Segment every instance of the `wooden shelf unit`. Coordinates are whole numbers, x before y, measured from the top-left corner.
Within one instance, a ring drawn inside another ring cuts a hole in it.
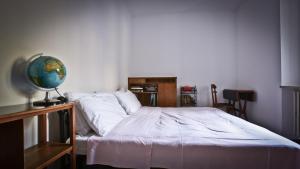
[[[65,155],[69,153],[71,157],[71,164],[70,168],[75,169],[76,167],[75,144],[75,117],[73,109],[73,103],[67,103],[54,106],[44,107],[33,107],[26,105],[20,105],[0,107],[0,131],[1,135],[0,140],[0,147],[1,151],[0,156],[0,164],[1,168],[28,169],[40,169],[45,168],[58,159]],[[58,112],[56,111],[68,110],[70,114],[69,118],[70,124],[69,123],[70,130],[70,144],[60,143],[53,143],[47,142],[47,113]],[[24,119],[32,116],[38,116],[38,144],[24,150]]]
[[[141,86],[154,84],[152,85],[157,85],[157,106],[162,107],[176,107],[177,105],[177,77],[129,77],[128,80],[128,89],[130,90],[132,86],[136,86],[141,85]],[[150,94],[146,92],[141,92],[139,93],[135,93],[143,106],[148,106],[148,103]]]
[[[180,106],[183,107],[196,107],[197,105],[197,90],[196,86],[192,86],[191,89],[192,90],[187,91],[183,88],[185,87],[180,87]]]
[[[63,144],[54,144],[48,143],[44,145],[36,145],[25,150],[24,159],[25,157],[25,169],[40,168],[44,168],[48,166],[55,161],[60,158],[64,155],[71,152],[72,151],[72,147],[71,145]]]

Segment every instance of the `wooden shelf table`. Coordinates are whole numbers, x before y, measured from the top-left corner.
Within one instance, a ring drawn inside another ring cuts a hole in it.
[[[74,169],[76,168],[75,141],[75,118],[73,108],[73,103],[67,103],[58,105],[46,107],[33,107],[26,105],[19,105],[0,107],[0,131],[1,135],[0,140],[0,147],[1,151],[0,156],[0,164],[1,168],[28,169],[39,169],[45,168],[58,159],[65,155],[69,153],[71,158],[71,164],[70,168]],[[70,130],[70,144],[60,143],[53,143],[47,142],[47,113],[58,112],[56,111],[68,110],[70,114],[69,124]],[[38,116],[38,144],[24,150],[24,119],[32,116]]]

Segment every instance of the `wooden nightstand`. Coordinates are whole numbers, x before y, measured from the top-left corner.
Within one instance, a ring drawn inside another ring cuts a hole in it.
[[[58,159],[65,155],[69,153],[71,157],[71,168],[74,169],[76,168],[75,141],[75,118],[73,108],[73,103],[67,103],[54,106],[44,107],[32,107],[25,105],[19,105],[0,107],[0,131],[1,135],[0,140],[0,164],[1,168],[27,169],[40,168],[45,168]],[[55,143],[47,142],[47,113],[57,112],[63,110],[68,110],[70,114],[70,144],[60,143]],[[38,116],[38,144],[29,148],[24,150],[24,128],[23,119],[34,116]]]

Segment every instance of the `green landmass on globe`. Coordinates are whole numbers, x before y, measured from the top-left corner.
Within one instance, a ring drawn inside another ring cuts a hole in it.
[[[28,75],[30,81],[36,86],[40,88],[46,89],[50,89],[55,88],[61,84],[65,79],[66,75],[66,69],[64,65],[61,61],[56,58],[49,56],[40,56],[29,63],[29,65],[27,69],[27,77]]]

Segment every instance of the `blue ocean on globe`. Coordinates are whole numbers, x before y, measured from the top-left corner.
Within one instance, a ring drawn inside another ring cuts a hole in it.
[[[66,75],[66,69],[64,65],[61,61],[56,58],[49,56],[40,56],[29,63],[29,65],[27,69],[27,75],[29,79],[36,87],[44,89],[51,89],[55,88],[61,84],[62,84],[65,79]]]

